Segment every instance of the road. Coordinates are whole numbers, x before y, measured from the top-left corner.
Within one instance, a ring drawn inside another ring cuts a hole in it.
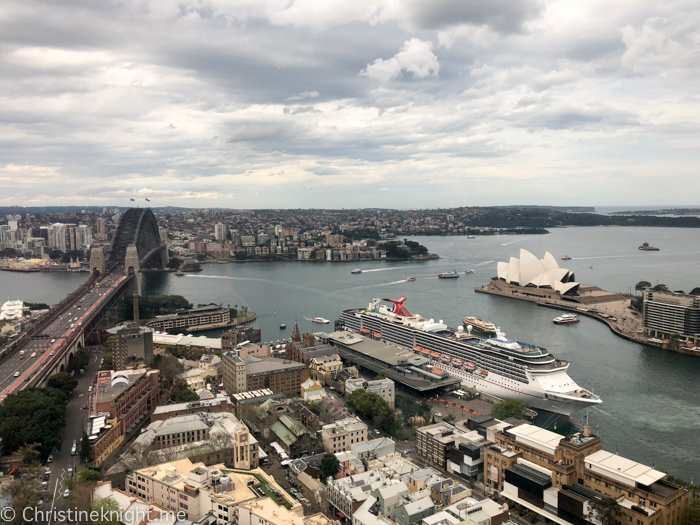
[[[69,466],[74,468],[73,480],[77,481],[77,473],[87,467],[80,462],[80,444],[85,426],[88,411],[82,409],[88,398],[88,388],[94,383],[103,355],[100,351],[92,351],[90,363],[84,373],[78,378],[80,382],[72,394],[66,410],[66,424],[61,434],[62,448],[54,454],[54,462],[48,465],[52,468],[52,473],[49,481],[48,496],[45,500],[45,510],[51,510],[53,515],[54,511],[65,511],[67,507],[67,502],[63,495],[65,488],[64,484]],[[72,443],[75,439],[77,446],[77,452],[75,456],[71,456]]]
[[[100,305],[107,297],[107,291],[124,278],[120,272],[105,276],[99,283],[99,287],[92,287],[82,295],[76,298],[74,302],[63,314],[58,317],[39,335],[34,337],[20,348],[5,358],[0,363],[0,402],[9,393],[17,390],[60,352],[61,348],[68,348],[75,339],[80,336],[80,326],[90,318],[94,312],[98,311]]]

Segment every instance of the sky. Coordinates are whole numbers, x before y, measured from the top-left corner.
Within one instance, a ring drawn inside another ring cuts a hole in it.
[[[128,205],[131,198],[157,206],[252,208],[338,208],[373,207],[420,208],[525,204],[592,205],[700,204],[700,4],[695,0],[562,0],[176,0],[3,0],[0,4],[0,205]]]

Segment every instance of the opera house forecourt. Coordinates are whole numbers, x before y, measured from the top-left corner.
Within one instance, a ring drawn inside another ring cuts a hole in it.
[[[547,251],[541,260],[527,250],[520,249],[520,258],[511,257],[509,262],[499,262],[497,268],[497,277],[509,284],[522,287],[532,287],[552,290],[562,295],[576,295],[580,285],[576,280],[573,272],[564,268],[560,268],[556,259]]]

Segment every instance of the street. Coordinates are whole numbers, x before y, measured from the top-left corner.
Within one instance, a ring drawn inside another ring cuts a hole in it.
[[[62,442],[61,450],[55,452],[53,462],[48,465],[52,470],[48,491],[51,496],[50,502],[46,497],[44,509],[54,511],[67,510],[66,501],[63,495],[65,489],[64,481],[67,477],[68,468],[72,466],[74,471],[72,480],[77,481],[78,472],[83,469],[80,460],[80,443],[84,430],[88,411],[81,408],[88,400],[88,387],[93,384],[102,358],[102,353],[92,351],[90,363],[84,373],[78,378],[79,382],[72,394],[66,410],[66,424],[61,434]],[[71,449],[74,439],[77,444],[77,451],[75,456],[71,456]],[[48,520],[50,525],[52,520]]]

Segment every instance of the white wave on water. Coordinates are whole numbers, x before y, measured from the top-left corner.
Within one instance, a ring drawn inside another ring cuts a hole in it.
[[[650,255],[647,253],[640,254],[612,255],[589,256],[577,257],[572,257],[572,260],[581,260],[604,259],[633,258],[646,257]],[[655,257],[664,256],[694,255],[700,254],[700,252],[674,252],[676,253],[668,252],[663,253],[661,252],[653,252]]]
[[[378,272],[387,271],[392,271],[401,269],[401,267],[397,267],[393,268],[384,268],[376,269],[362,270],[362,273]]]
[[[293,289],[302,290],[307,290],[319,293],[323,291],[288,282],[268,279],[245,277],[224,276],[210,275],[200,275],[186,274],[186,277],[205,279],[216,279],[238,281],[248,281],[257,282],[280,286]]]

